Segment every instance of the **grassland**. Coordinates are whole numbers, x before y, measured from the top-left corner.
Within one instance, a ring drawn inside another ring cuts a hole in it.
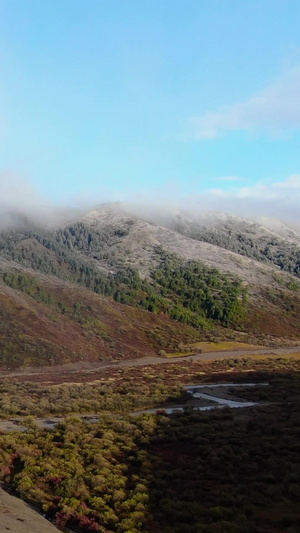
[[[214,342],[204,341],[200,341],[200,342],[189,344],[181,351],[171,352],[167,352],[166,355],[168,357],[178,357],[195,355],[197,353],[205,353],[233,351],[244,350],[250,350],[261,349],[261,346],[240,342],[230,341]]]

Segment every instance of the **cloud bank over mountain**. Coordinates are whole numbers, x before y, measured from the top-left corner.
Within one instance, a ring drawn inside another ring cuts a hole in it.
[[[186,210],[206,212],[207,211],[216,211],[230,213],[248,217],[256,217],[265,216],[280,219],[289,222],[293,222],[300,226],[300,174],[294,174],[281,181],[274,181],[267,184],[259,181],[249,186],[243,185],[243,179],[239,181],[237,177],[233,180],[229,177],[228,181],[232,181],[234,183],[228,188],[221,187],[212,189],[208,189],[188,195],[179,194],[170,187],[169,193],[165,188],[140,194],[138,193],[132,196],[131,201],[144,204],[160,206],[173,205]],[[221,181],[227,182],[224,176]],[[125,200],[130,200],[128,195]]]
[[[12,225],[16,222],[20,222],[25,217],[38,224],[51,225],[57,224],[71,216],[74,211],[70,208],[63,208],[56,206],[35,189],[27,180],[20,177],[13,173],[4,172],[0,174],[0,188],[1,192],[0,199],[0,227],[4,228]]]
[[[266,183],[258,182],[250,186],[233,187],[228,190],[221,188],[209,190],[197,195],[190,196],[183,200],[184,206],[193,209],[200,209],[222,211],[237,214],[244,216],[267,216],[293,222],[300,223],[300,175],[294,174],[282,181]]]
[[[86,191],[85,200],[81,205],[77,202],[74,207],[71,196],[65,207],[56,205],[44,197],[25,180],[13,174],[3,173],[0,177],[1,196],[0,201],[0,224],[2,228],[11,224],[17,219],[24,216],[29,218],[37,223],[42,223],[46,225],[57,225],[69,220],[83,211],[87,212],[104,202],[115,201],[121,201],[142,206],[145,211],[153,206],[156,210],[170,208],[174,206],[179,209],[202,212],[215,211],[230,213],[248,217],[266,216],[283,220],[289,222],[293,222],[300,226],[300,174],[293,174],[281,181],[274,181],[267,184],[259,181],[249,186],[245,185],[243,179],[236,176],[219,178],[220,188],[207,188],[202,191],[187,195],[182,189],[174,184],[165,184],[160,189],[154,188],[141,189],[134,192],[122,193],[115,191],[110,194],[106,187],[104,196],[100,191]]]

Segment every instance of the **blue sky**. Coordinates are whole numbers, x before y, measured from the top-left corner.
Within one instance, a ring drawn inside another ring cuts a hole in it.
[[[97,0],[1,0],[0,7],[0,172],[7,191],[14,191],[16,184],[26,183],[26,193],[33,190],[59,204],[140,197],[173,201],[183,198],[210,200],[215,197],[219,202],[264,199],[277,205],[284,198],[287,206],[296,210],[300,200],[300,2],[295,0]]]

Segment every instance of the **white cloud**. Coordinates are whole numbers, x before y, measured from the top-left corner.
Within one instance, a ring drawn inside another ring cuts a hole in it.
[[[41,207],[45,202],[28,182],[12,173],[8,172],[4,172],[0,174],[1,197],[0,202],[1,206],[13,209],[23,209],[28,210],[32,208]]]
[[[275,182],[274,187],[281,189],[300,189],[300,174],[294,174],[290,176],[285,180],[286,181],[276,183]]]
[[[163,218],[176,210],[184,209],[185,211],[202,213],[213,211],[235,214],[244,217],[269,217],[295,223],[300,226],[300,188],[299,183],[300,175],[294,174],[281,181],[274,181],[269,183],[257,182],[243,187],[237,182],[232,184],[229,189],[227,184],[216,188],[204,190],[200,192],[194,192],[185,196],[181,187],[175,188],[170,184],[160,188],[156,188],[145,191],[138,191],[120,199],[131,205],[132,209],[143,216],[147,213],[155,219]]]
[[[195,139],[212,139],[217,137],[226,131],[256,131],[277,136],[282,134],[286,130],[290,131],[300,128],[300,67],[294,69],[287,74],[252,97],[245,101],[224,107],[214,112],[208,112],[202,116],[191,118],[191,137]]]
[[[0,228],[12,225],[20,217],[27,216],[30,220],[47,225],[59,224],[63,220],[70,216],[71,210],[55,206],[38,192],[35,188],[26,181],[13,173],[4,172],[0,174]]]
[[[152,213],[152,211],[165,213],[175,208],[201,212],[216,211],[231,213],[243,216],[265,216],[300,223],[300,174],[292,174],[284,180],[267,183],[257,182],[252,185],[244,186],[240,179],[220,179],[220,187],[185,196],[182,187],[174,182],[165,183],[160,188],[143,189],[134,193],[121,194],[107,191],[105,196],[95,192],[94,196],[87,201],[84,207],[87,211],[104,201],[122,201],[139,206],[145,210],[145,204]],[[38,222],[59,224],[77,213],[70,208],[59,208],[43,197],[30,185],[24,180],[12,174],[4,174],[0,175],[0,227],[9,225],[13,222],[15,215],[24,215]],[[229,190],[226,181],[232,181]]]
[[[236,214],[243,216],[267,216],[289,221],[300,222],[300,175],[295,174],[290,176],[285,181],[273,182],[268,184],[259,182],[255,183],[251,186],[243,187],[234,187],[229,190],[225,190],[221,188],[213,189],[186,197],[179,202],[181,206],[187,209],[199,211],[203,212],[208,211],[218,211]]]

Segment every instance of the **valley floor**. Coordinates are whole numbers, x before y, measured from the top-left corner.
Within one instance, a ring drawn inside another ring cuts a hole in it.
[[[15,371],[0,371],[0,379],[7,378],[15,378],[19,381],[29,380],[33,382],[48,383],[60,383],[76,381],[78,376],[81,380],[89,381],[100,378],[102,374],[106,377],[110,370],[123,369],[135,367],[141,367],[171,364],[189,361],[190,362],[201,362],[251,356],[268,355],[277,357],[288,355],[298,357],[300,353],[300,344],[287,347],[271,348],[265,347],[217,351],[188,355],[176,356],[176,358],[168,357],[142,357],[138,359],[124,360],[103,363],[83,362],[47,367],[24,367],[23,369]]]
[[[32,369],[0,374],[0,465],[1,480],[14,492],[30,502],[57,524],[86,533],[94,532],[133,533],[259,533],[297,532],[300,525],[298,509],[300,479],[299,462],[299,398],[300,346],[276,348],[248,348],[175,357],[160,357],[98,364],[86,363],[79,368],[72,366]],[[15,533],[53,533],[58,530],[20,500],[0,491],[0,532],[11,531]]]

